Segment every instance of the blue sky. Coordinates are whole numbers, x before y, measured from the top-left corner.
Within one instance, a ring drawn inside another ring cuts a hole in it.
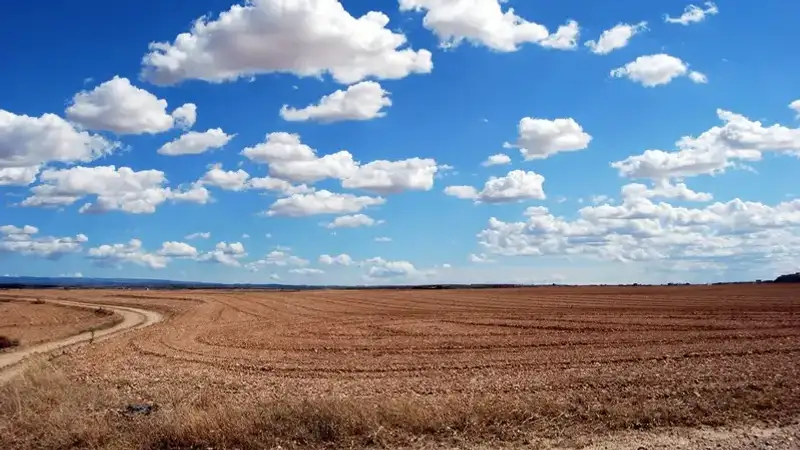
[[[359,284],[437,282],[631,282],[706,281],[763,278],[798,269],[800,200],[796,200],[800,149],[798,64],[792,44],[800,35],[792,19],[800,13],[800,6],[786,1],[779,8],[753,7],[745,2],[613,1],[613,7],[590,7],[586,1],[408,0],[390,1],[308,0],[281,7],[279,0],[108,3],[90,0],[79,2],[54,1],[45,9],[23,1],[8,2],[0,19],[2,69],[0,79],[0,275],[138,277],[213,281]]]

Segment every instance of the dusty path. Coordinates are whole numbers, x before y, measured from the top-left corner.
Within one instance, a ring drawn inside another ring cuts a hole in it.
[[[115,326],[94,332],[93,337],[91,332],[86,332],[63,339],[47,342],[17,351],[6,353],[0,353],[0,385],[19,374],[25,369],[23,363],[26,358],[35,354],[42,354],[90,340],[99,341],[107,339],[123,331],[146,327],[162,320],[163,316],[159,313],[142,309],[115,305],[107,305],[59,300],[47,301],[53,304],[81,307],[92,309],[100,307],[113,311],[124,319]]]

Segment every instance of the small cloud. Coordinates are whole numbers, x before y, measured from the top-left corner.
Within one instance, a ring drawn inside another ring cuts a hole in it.
[[[376,237],[374,240],[377,242],[391,242],[392,240],[392,238],[388,237]]]
[[[493,263],[496,261],[491,259],[485,254],[470,254],[468,258],[470,262],[477,263]]]
[[[249,239],[250,237],[250,235],[246,233],[245,233],[243,234],[242,235],[242,239]]]
[[[185,236],[185,239],[189,240],[196,239],[208,239],[212,236],[210,232],[197,232]]]

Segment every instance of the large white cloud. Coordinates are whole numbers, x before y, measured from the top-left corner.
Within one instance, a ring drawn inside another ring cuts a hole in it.
[[[21,227],[10,225],[2,225],[0,229],[0,253],[16,253],[41,257],[51,259],[57,259],[66,254],[80,252],[83,244],[89,239],[82,233],[72,237],[38,236],[39,228],[28,225]]]
[[[672,17],[666,13],[663,20],[667,23],[686,25],[701,22],[711,15],[716,15],[719,11],[716,5],[712,2],[709,1],[704,3],[705,9],[692,4],[686,6],[683,13],[678,17]]]
[[[144,249],[141,240],[137,239],[131,239],[128,243],[110,244],[105,244],[88,250],[88,258],[92,259],[97,266],[112,267],[120,268],[123,264],[130,263],[147,267],[153,269],[163,269],[168,265],[169,259],[167,256],[149,252]]]
[[[503,177],[490,177],[481,191],[469,186],[450,186],[444,189],[445,194],[459,198],[473,200],[477,203],[505,203],[531,199],[546,199],[543,189],[544,177],[532,171],[513,170]]]
[[[57,115],[47,114],[37,117],[16,114],[0,109],[0,185],[26,185],[33,182],[42,165],[53,162],[70,163],[92,161],[112,153],[119,147],[119,143],[109,141],[101,136],[78,130],[74,126]]]
[[[201,154],[213,149],[218,149],[226,145],[234,136],[227,134],[220,128],[209,129],[204,132],[198,132],[192,131],[184,134],[175,140],[168,142],[158,149],[159,154],[170,156]]]
[[[72,102],[65,111],[68,119],[88,129],[109,131],[118,134],[154,134],[166,131],[176,127],[191,127],[196,119],[196,105],[188,103],[178,108],[171,114],[167,113],[167,101],[159,98],[144,89],[134,87],[128,79],[115,76],[114,78],[99,85],[91,91],[82,91],[75,95]]]
[[[187,79],[199,79],[211,82],[221,82],[261,74],[278,72],[291,73],[300,76],[316,76],[329,73],[339,82],[350,84],[369,77],[388,79],[399,79],[414,73],[429,73],[432,69],[431,53],[426,50],[416,51],[406,46],[406,37],[387,28],[389,18],[381,12],[372,11],[358,18],[353,17],[337,0],[310,0],[298,1],[272,0],[252,0],[242,5],[234,5],[214,20],[203,17],[196,20],[190,31],[179,34],[172,43],[166,42],[150,43],[150,53],[144,56],[142,76],[150,82],[161,85],[174,84]]]
[[[367,207],[385,204],[385,199],[381,197],[358,196],[351,194],[334,193],[326,190],[320,190],[306,194],[294,194],[288,197],[279,199],[274,202],[267,213],[270,216],[282,216],[299,217],[324,214],[349,214],[359,212]]]
[[[80,209],[81,213],[94,212],[104,212],[116,210],[137,214],[146,214],[153,213],[159,205],[168,200],[205,204],[209,199],[209,193],[204,187],[195,185],[186,190],[176,190],[162,185],[167,181],[163,172],[156,170],[135,171],[130,168],[110,166],[84,167],[79,166],[67,169],[49,169],[42,172],[40,176],[41,183],[31,188],[32,195],[23,200],[22,206],[63,206],[70,205],[87,196],[96,196],[94,202],[85,203]]]
[[[380,194],[388,194],[397,193],[408,190],[416,190],[427,191],[432,189],[438,168],[435,160],[428,158],[414,158],[396,161],[380,160],[373,161],[359,166],[347,177],[342,180],[342,187],[350,189],[360,189]]]
[[[584,131],[582,127],[572,118],[560,118],[553,120],[525,117],[518,124],[518,137],[515,144],[505,143],[504,148],[519,148],[525,160],[544,159],[561,152],[577,151],[586,149],[593,137]]]
[[[517,16],[512,7],[503,12],[501,5],[505,0],[400,0],[400,11],[424,11],[423,25],[434,32],[440,40],[442,47],[455,47],[465,40],[477,45],[482,45],[497,51],[506,52],[516,51],[520,44],[533,43],[546,47],[567,50],[576,48],[579,29],[577,22],[569,21],[551,34],[545,26]]]
[[[626,47],[633,36],[647,30],[647,22],[643,21],[635,24],[620,23],[609,29],[604,31],[597,41],[591,40],[584,43],[594,54],[603,55],[613,52],[612,51]]]
[[[667,54],[662,53],[637,57],[634,61],[628,63],[621,67],[612,70],[610,74],[612,77],[619,78],[625,77],[646,87],[654,87],[667,84],[677,77],[686,76],[696,83],[705,83],[708,81],[705,75],[696,71],[690,71],[688,65],[679,58]]]
[[[289,121],[316,121],[326,123],[330,123],[342,121],[361,121],[384,117],[386,113],[383,108],[391,106],[393,101],[388,97],[389,92],[383,89],[379,83],[374,81],[364,81],[350,86],[345,90],[338,90],[321,98],[317,104],[298,109],[285,105],[280,109],[280,114],[283,119]]]
[[[411,158],[397,161],[378,160],[363,164],[357,162],[349,152],[345,150],[319,157],[314,149],[301,142],[299,135],[281,132],[267,134],[264,142],[244,149],[241,154],[255,163],[269,164],[269,172],[271,176],[299,183],[313,183],[328,179],[339,179],[343,187],[349,189],[361,189],[380,194],[388,194],[401,192],[405,190],[429,190],[433,187],[435,175],[439,169],[434,159]]]
[[[686,136],[676,142],[677,150],[672,152],[650,149],[639,155],[631,156],[611,164],[623,176],[631,178],[647,178],[658,180],[719,173],[741,161],[757,161],[761,159],[763,152],[772,152],[796,154],[800,153],[800,128],[791,128],[777,124],[766,127],[758,121],[753,121],[742,115],[719,109],[716,114],[725,124],[713,127],[696,137]]]
[[[312,183],[329,178],[345,178],[351,175],[356,169],[356,164],[350,152],[342,151],[321,157],[317,156],[316,150],[301,142],[299,135],[282,132],[275,132],[267,135],[264,142],[244,149],[241,154],[255,163],[269,164],[270,175],[295,182]]]

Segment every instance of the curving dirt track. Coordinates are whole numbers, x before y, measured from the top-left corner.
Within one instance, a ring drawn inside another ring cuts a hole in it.
[[[93,329],[97,330],[110,327],[122,319],[109,310],[70,307],[37,301],[37,298],[22,299],[18,297],[7,297],[0,293],[0,335],[20,340],[19,345],[14,347],[14,351],[44,342],[61,339]]]
[[[103,307],[122,317],[122,321],[110,327],[91,332],[86,332],[24,348],[16,351],[0,353],[0,383],[6,382],[22,372],[25,368],[23,363],[25,359],[33,355],[44,354],[66,347],[88,341],[99,342],[109,338],[118,333],[131,329],[146,327],[162,320],[162,315],[157,312],[135,308],[106,305],[101,305],[81,302],[60,300],[55,300],[47,302],[51,304],[79,308],[93,309]]]
[[[115,391],[124,398],[149,399],[160,404],[178,395],[177,404],[207,409],[214,405],[237,411],[268,402],[335,400],[338,411],[369,410],[379,429],[387,433],[426,433],[438,439],[455,433],[478,442],[495,440],[521,442],[533,436],[587,443],[585,437],[625,431],[732,426],[781,427],[794,424],[800,413],[800,292],[794,286],[752,285],[644,287],[554,287],[484,290],[398,290],[271,292],[233,291],[105,292],[96,294],[96,302],[165,312],[168,320],[139,332],[74,351],[61,361],[69,377]],[[75,291],[58,294],[62,300],[87,295]],[[396,403],[398,410],[384,411]],[[235,442],[227,446],[245,448]]]

